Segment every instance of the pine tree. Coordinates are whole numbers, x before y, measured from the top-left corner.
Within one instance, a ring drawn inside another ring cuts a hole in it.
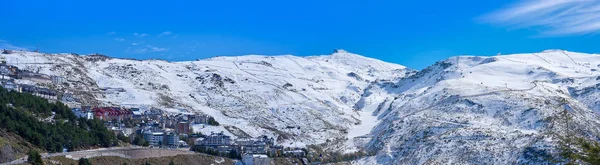
[[[50,152],[61,152],[64,146],[70,151],[93,146],[112,146],[117,142],[116,136],[106,129],[101,121],[97,120],[89,120],[82,118],[76,118],[69,108],[60,103],[50,103],[44,99],[33,95],[9,91],[0,88],[0,128],[16,134],[22,137],[29,142],[37,147],[42,148]],[[63,120],[66,122],[57,122],[53,124],[49,124],[38,120],[37,117],[49,117],[55,111],[54,119],[58,121]]]
[[[209,117],[208,122],[209,125],[218,126],[221,124],[217,122],[213,117]]]
[[[84,158],[80,158],[78,162],[78,165],[91,165],[91,164],[88,159]]]
[[[32,150],[30,152],[29,150],[28,157],[28,162],[32,164],[33,165],[43,165],[44,163],[41,157],[41,156],[38,151]]]
[[[582,164],[580,163],[596,165],[596,164],[600,164],[600,143],[596,141],[590,140],[580,137],[575,136],[571,127],[570,128],[572,118],[566,109],[561,112],[560,116],[563,117],[563,121],[565,126],[565,131],[564,136],[559,135],[559,141],[561,153],[560,152],[561,157],[565,159],[567,164]]]

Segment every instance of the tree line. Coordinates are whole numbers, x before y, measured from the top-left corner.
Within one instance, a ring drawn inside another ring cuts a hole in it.
[[[98,147],[106,147],[113,146],[117,144],[116,136],[105,127],[102,121],[96,119],[90,120],[83,118],[77,118],[73,112],[66,106],[59,102],[55,103],[50,103],[45,99],[29,94],[15,92],[0,88],[0,129],[5,129],[22,137],[32,144],[49,152],[61,152],[65,147],[68,151]],[[52,116],[54,112],[53,121],[41,121],[41,120]]]

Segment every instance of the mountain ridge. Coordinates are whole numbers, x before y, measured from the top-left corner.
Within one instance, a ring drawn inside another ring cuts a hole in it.
[[[357,120],[352,117],[354,111],[350,106],[361,94],[363,89],[372,81],[400,76],[407,74],[404,66],[386,63],[373,59],[347,53],[337,53],[331,56],[298,57],[294,56],[260,56],[216,57],[198,61],[172,62],[157,60],[134,60],[111,58],[104,56],[47,55],[33,52],[16,52],[3,55],[9,64],[31,70],[37,70],[44,74],[65,77],[65,84],[44,84],[23,80],[17,80],[25,84],[44,85],[60,91],[80,96],[85,104],[132,106],[153,106],[160,107],[170,112],[177,112],[181,109],[191,112],[204,113],[214,117],[225,126],[208,129],[203,133],[207,134],[211,131],[224,131],[235,137],[232,132],[247,131],[239,135],[259,136],[263,135],[278,136],[282,139],[302,137],[319,142],[294,142],[287,144],[302,146],[307,144],[323,143],[330,137],[341,134]],[[122,88],[127,92],[96,93],[104,88]],[[310,131],[288,129],[289,127],[310,129]],[[340,62],[359,64],[359,66],[349,66]],[[315,122],[298,122],[314,120],[319,119]],[[308,132],[316,132],[316,137]]]
[[[47,55],[31,52],[16,52],[2,55],[9,63],[24,68],[32,68],[46,74],[65,77],[67,85],[48,85],[55,89],[89,99],[91,103],[137,106],[147,105],[159,107],[169,112],[179,113],[182,108],[187,112],[209,114],[225,126],[193,129],[208,133],[212,131],[224,131],[235,138],[239,137],[267,135],[278,138],[278,143],[288,146],[322,145],[326,150],[345,152],[366,151],[375,155],[357,161],[356,164],[421,164],[425,163],[498,164],[524,163],[545,164],[549,162],[530,156],[535,153],[557,154],[556,132],[571,130],[590,138],[600,137],[599,102],[594,100],[599,96],[600,56],[559,50],[536,53],[489,56],[457,56],[439,61],[419,71],[367,57],[340,51],[331,55],[300,57],[287,55],[281,56],[256,56],[215,57],[198,61],[174,62],[155,60],[143,60],[107,59],[102,57],[62,56]],[[575,120],[571,127],[556,122],[566,108]],[[126,92],[106,93],[89,92],[110,87],[122,87]],[[24,62],[32,62],[48,64],[32,65]],[[22,83],[37,84],[30,81],[18,80]]]
[[[448,164],[452,163],[469,164],[550,164],[552,160],[542,159],[541,153],[558,158],[558,137],[569,129],[581,136],[596,140],[599,136],[599,118],[595,100],[590,100],[590,96],[597,96],[597,89],[589,88],[578,97],[569,92],[582,87],[596,86],[599,73],[597,72],[600,56],[563,51],[548,51],[543,53],[521,54],[486,57],[474,56],[453,57],[439,62],[399,81],[382,83],[370,88],[374,105],[385,105],[369,110],[382,121],[369,133],[374,135],[366,149],[378,155],[359,161],[359,164],[420,164],[435,163]],[[567,115],[573,118],[573,122],[567,125],[557,120],[565,117],[561,113],[567,110]],[[370,96],[365,96],[363,100],[368,100]]]

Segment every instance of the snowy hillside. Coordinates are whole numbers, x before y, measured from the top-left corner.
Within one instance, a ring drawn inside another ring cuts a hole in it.
[[[376,126],[370,133],[373,137],[365,147],[377,155],[361,160],[357,164],[452,164],[541,164],[548,163],[544,156],[556,154],[556,135],[565,134],[567,129],[562,112],[566,110],[573,119],[567,130],[593,138],[600,137],[600,119],[597,113],[600,109],[597,99],[600,80],[600,56],[555,50],[540,53],[485,57],[464,56],[451,58],[437,63],[411,76],[398,81],[381,82],[370,87],[361,100],[363,110],[369,112],[378,119]]]
[[[279,143],[288,146],[303,146],[309,144],[321,144],[327,150],[349,153],[362,150],[374,155],[354,162],[360,164],[542,164],[549,161],[539,157],[556,154],[556,136],[569,131],[592,138],[600,138],[600,102],[596,100],[600,94],[600,56],[556,50],[538,53],[507,55],[488,57],[469,56],[453,57],[436,63],[418,72],[404,67],[342,51],[338,51],[330,55],[299,57],[289,55],[279,56],[258,56],[216,57],[197,61],[173,62],[158,60],[143,60],[119,59],[96,55],[83,56],[63,54],[46,54],[16,51],[12,54],[2,54],[9,64],[32,71],[65,77],[65,82],[58,85],[28,81],[19,82],[45,86],[75,95],[89,105],[153,106],[172,112],[184,111],[212,115],[222,126],[195,127],[194,130],[203,132],[222,131],[235,137],[254,137],[262,135],[277,137]],[[563,122],[565,110],[573,120],[568,126]]]
[[[255,55],[232,57],[216,57],[204,60],[184,62],[170,62],[159,60],[136,60],[111,58],[99,55],[82,56],[65,54],[46,54],[16,51],[12,54],[3,54],[9,64],[20,68],[63,77],[66,81],[60,85],[31,82],[20,82],[46,86],[68,93],[72,93],[83,100],[84,104],[94,105],[141,106],[155,106],[171,112],[185,111],[212,115],[222,126],[205,128],[195,127],[195,130],[205,133],[223,131],[235,137],[254,137],[266,135],[278,138],[278,142],[286,146],[303,146],[307,144],[321,144],[339,137],[345,137],[346,132],[360,122],[360,115],[353,107],[360,98],[364,90],[371,82],[379,80],[392,80],[414,72],[399,65],[388,63],[339,50],[331,55],[299,57],[289,55],[281,56],[261,56]]]

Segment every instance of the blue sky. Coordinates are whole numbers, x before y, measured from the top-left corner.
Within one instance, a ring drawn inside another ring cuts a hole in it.
[[[600,3],[595,0],[476,0],[434,1],[336,0],[318,1],[314,0],[294,1],[269,0],[243,1],[232,0],[210,1],[158,1],[154,0],[138,1],[88,1],[5,0],[0,11],[2,19],[0,26],[0,48],[34,50],[38,44],[41,51],[50,53],[71,52],[82,54],[99,53],[111,56],[143,59],[156,58],[174,61],[191,60],[221,55],[263,54],[268,55],[292,54],[301,56],[327,54],[337,47],[366,56],[404,65],[416,69],[421,69],[437,61],[456,55],[489,55],[543,51],[547,49],[563,49],[574,51],[592,53],[600,52],[600,36],[594,34],[600,30]]]

